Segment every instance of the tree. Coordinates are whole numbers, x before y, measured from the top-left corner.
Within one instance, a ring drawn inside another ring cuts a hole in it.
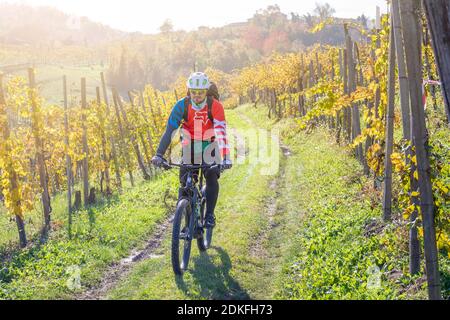
[[[287,51],[290,45],[290,43],[289,38],[287,33],[282,31],[274,31],[269,34],[264,41],[263,46],[263,53],[267,55],[268,55],[274,51],[283,52]]]
[[[139,89],[143,88],[144,80],[144,71],[139,60],[137,56],[133,56],[135,57],[132,59],[128,65],[128,74],[127,72],[128,84],[127,89],[136,88],[134,89]]]
[[[275,14],[279,14],[281,12],[280,7],[276,4],[274,5],[269,5],[266,9],[262,10],[262,14],[266,16],[270,16]],[[260,11],[261,13],[261,10]]]
[[[166,34],[172,32],[174,27],[172,21],[170,19],[166,19],[159,29],[161,33]]]
[[[120,59],[118,65],[116,64],[110,66],[109,73],[109,79],[110,83],[114,86],[117,86],[121,90],[125,90],[127,85],[128,85],[128,61],[127,52],[124,46],[123,46],[121,50]]]
[[[364,29],[368,29],[368,26],[369,18],[363,14],[357,18],[357,20],[361,25]]]
[[[328,4],[328,3],[323,4],[316,3],[316,7],[313,12],[320,18],[320,21],[323,21],[327,19],[332,17],[336,12],[337,11]]]
[[[278,5],[270,5],[266,9],[262,10],[258,10],[251,20],[249,21],[253,24],[262,28],[267,31],[274,30],[282,30],[288,23],[288,18],[286,14],[282,13]]]
[[[290,13],[291,17],[291,21],[294,23],[300,22],[300,15],[297,13],[292,12]]]
[[[313,28],[315,26],[316,22],[316,17],[310,14],[310,13],[306,13],[308,14],[303,15],[303,19],[305,23],[306,23],[309,28]]]
[[[243,38],[248,45],[248,46],[257,50],[260,52],[262,52],[264,41],[265,36],[263,30],[257,26],[253,25],[250,25],[244,33]]]

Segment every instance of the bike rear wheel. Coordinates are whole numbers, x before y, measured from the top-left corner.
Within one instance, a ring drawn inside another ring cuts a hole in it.
[[[192,241],[191,234],[193,220],[191,207],[189,201],[183,198],[179,203],[176,210],[173,224],[172,243],[172,262],[173,270],[176,275],[182,275],[188,268],[191,250],[191,245]]]

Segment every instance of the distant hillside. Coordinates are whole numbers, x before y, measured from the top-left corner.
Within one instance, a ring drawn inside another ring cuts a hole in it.
[[[204,70],[209,67],[229,73],[237,69],[256,63],[274,53],[298,52],[316,44],[329,45],[340,45],[344,43],[343,19],[336,18],[334,24],[326,26],[320,31],[316,33],[309,32],[316,24],[328,18],[316,16],[309,14],[301,16],[295,13],[287,14],[281,12],[279,7],[275,5],[263,10],[259,10],[248,21],[215,28],[201,27],[192,32],[174,31],[169,24],[165,25],[164,32],[156,35],[137,35],[116,43],[112,45],[109,77],[110,81],[123,90],[140,87],[145,83],[151,83],[159,89],[166,89],[181,76],[185,76],[194,69],[194,63],[198,70]],[[352,30],[353,37],[359,39],[361,35]],[[365,17],[361,24],[366,25],[368,21]]]
[[[175,31],[169,21],[162,26],[159,34],[146,35],[138,32],[130,33],[115,30],[107,26],[93,22],[86,18],[73,17],[52,8],[20,5],[0,5],[0,44],[5,44],[0,49],[0,64],[25,63],[33,62],[43,64],[77,65],[86,66],[99,64],[109,66],[108,76],[109,82],[124,92],[129,89],[142,87],[145,83],[150,83],[159,89],[167,89],[178,79],[192,71],[195,65],[198,70],[212,68],[229,73],[233,71],[260,61],[274,53],[298,52],[316,44],[329,45],[339,45],[344,43],[343,19],[335,18],[336,24],[327,26],[317,33],[309,32],[313,27],[331,16],[293,13],[284,14],[276,4],[258,11],[246,21],[216,28],[200,27],[195,32]],[[360,23],[367,26],[368,20],[364,16]],[[13,50],[6,47],[13,46]],[[360,36],[354,33],[355,38]]]
[[[4,4],[0,4],[0,43],[8,44],[47,45],[89,45],[105,43],[123,38],[127,33],[119,31],[98,23],[93,22],[84,17],[78,17],[67,15],[56,9],[48,7],[35,7],[24,5]]]

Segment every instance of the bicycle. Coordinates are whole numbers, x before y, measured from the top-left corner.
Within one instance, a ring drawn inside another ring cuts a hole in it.
[[[172,253],[171,251],[173,269],[175,274],[181,276],[188,268],[191,251],[192,240],[196,238],[198,247],[201,252],[205,252],[211,247],[213,232],[213,228],[206,228],[206,236],[205,234],[206,200],[205,189],[203,185],[203,171],[209,169],[218,169],[222,172],[222,166],[217,164],[211,165],[189,165],[168,163],[165,159],[161,167],[166,170],[177,168],[184,168],[187,173],[186,184],[180,188],[184,195],[178,202],[173,223],[172,242]],[[199,171],[200,179],[198,186],[194,175],[194,171]],[[182,251],[180,249],[182,243]]]

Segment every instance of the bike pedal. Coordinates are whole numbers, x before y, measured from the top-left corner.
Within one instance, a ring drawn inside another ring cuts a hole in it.
[[[179,237],[181,240],[185,240],[189,241],[190,239],[189,234],[185,232],[181,232],[179,236]]]

